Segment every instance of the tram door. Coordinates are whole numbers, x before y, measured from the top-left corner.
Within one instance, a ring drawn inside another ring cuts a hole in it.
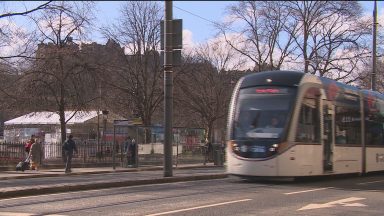
[[[333,120],[334,110],[333,110],[331,105],[330,105],[326,103],[330,103],[327,101],[322,101],[324,102],[323,109],[323,159],[323,166],[324,172],[329,172],[333,170],[333,160],[332,156],[333,142]]]

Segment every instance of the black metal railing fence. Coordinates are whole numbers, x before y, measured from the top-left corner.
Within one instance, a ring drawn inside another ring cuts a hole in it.
[[[114,148],[113,147],[113,142],[99,142],[98,144],[96,140],[86,140],[77,142],[78,153],[74,155],[73,163],[88,166],[101,166],[112,165],[113,161],[119,166],[125,167],[127,164],[127,154],[124,148],[124,144],[116,142]],[[202,144],[198,143],[192,144],[188,142],[188,145],[178,142],[173,145],[173,161],[175,165],[180,164],[203,163],[205,159],[205,153],[203,149]],[[162,165],[164,157],[163,152],[163,143],[138,143],[138,160],[139,166],[144,165]],[[27,157],[24,147],[24,143],[18,142],[4,142],[0,144],[0,166],[5,166],[14,165],[23,160]],[[62,143],[41,143],[41,165],[47,165],[63,164],[62,159]],[[113,149],[116,150],[113,155]]]

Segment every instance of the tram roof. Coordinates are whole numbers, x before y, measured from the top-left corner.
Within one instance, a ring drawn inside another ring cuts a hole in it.
[[[384,100],[384,95],[378,92],[370,90],[365,90],[367,89],[363,90],[362,91],[363,95],[367,96],[370,95],[375,96],[373,97],[380,98],[382,100]]]
[[[303,72],[293,71],[284,71],[278,70],[280,71],[267,71],[250,74],[245,76],[241,85],[241,88],[262,85],[267,85],[288,86],[298,86],[304,74]]]
[[[297,71],[278,70],[274,71],[266,71],[249,74],[243,77],[243,79],[240,88],[245,88],[255,86],[271,85],[282,86],[298,86],[300,83],[304,75],[309,75],[314,76],[316,75],[307,74]],[[356,95],[359,92],[366,96],[370,95],[374,97],[379,99],[384,100],[384,95],[376,91],[360,89],[354,86],[349,85],[324,77],[318,77],[324,88],[328,88],[331,85],[335,85],[343,89],[349,90],[349,92],[354,92]]]

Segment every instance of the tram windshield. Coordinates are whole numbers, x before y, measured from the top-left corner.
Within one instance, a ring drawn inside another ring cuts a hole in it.
[[[234,124],[233,138],[237,140],[255,139],[259,138],[268,139],[278,139],[282,137],[287,124],[288,118],[290,115],[295,94],[295,88],[279,87],[254,87],[252,88],[242,89],[240,90]]]

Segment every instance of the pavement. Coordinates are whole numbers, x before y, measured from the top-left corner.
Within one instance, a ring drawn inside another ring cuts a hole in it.
[[[170,183],[174,182],[204,180],[224,178],[227,177],[224,166],[216,166],[208,164],[204,165],[198,164],[190,164],[186,165],[179,165],[171,170],[173,174],[171,177],[164,177],[164,171],[162,166],[150,166],[135,168],[128,168],[116,167],[116,169],[109,167],[85,168],[73,168],[71,174],[65,174],[63,169],[43,169],[38,171],[32,170],[27,170],[23,172],[19,171],[4,171],[0,172],[0,199],[56,193],[108,188],[152,184]]]

